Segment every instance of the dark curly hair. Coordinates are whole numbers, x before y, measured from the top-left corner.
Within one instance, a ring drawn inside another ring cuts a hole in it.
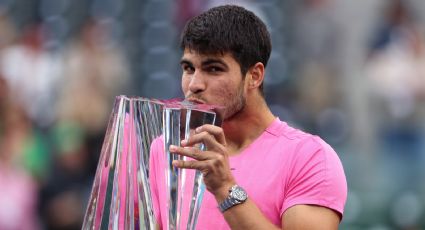
[[[230,52],[233,56],[240,66],[242,75],[245,76],[249,68],[258,62],[263,63],[266,67],[271,51],[271,42],[270,35],[265,24],[253,13],[240,6],[230,5],[225,5],[212,8],[188,21],[185,26],[182,33],[180,46],[182,50],[189,49],[204,54],[213,54]],[[262,84],[260,88],[262,92]]]

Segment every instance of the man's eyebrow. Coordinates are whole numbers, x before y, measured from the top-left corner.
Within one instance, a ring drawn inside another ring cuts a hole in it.
[[[222,65],[226,68],[228,68],[228,65],[220,59],[210,58],[207,59],[203,61],[202,60],[202,65],[204,66],[212,64],[220,64]]]
[[[188,60],[183,58],[182,60],[181,58],[180,65],[184,65],[185,64],[191,66],[193,66],[192,62],[191,62]]]
[[[220,59],[212,58],[208,58],[206,59],[201,62],[202,66],[207,66],[213,64],[218,64],[222,65],[226,68],[228,68],[228,65]],[[186,65],[193,66],[193,64],[190,60],[183,58],[182,58],[180,62],[180,65]]]

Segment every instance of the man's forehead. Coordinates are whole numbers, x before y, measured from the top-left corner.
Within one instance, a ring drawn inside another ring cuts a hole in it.
[[[181,59],[183,60],[196,61],[201,61],[214,59],[221,60],[231,58],[233,58],[230,52],[220,53],[222,52],[212,53],[202,53],[198,51],[190,49],[185,49],[184,51]]]

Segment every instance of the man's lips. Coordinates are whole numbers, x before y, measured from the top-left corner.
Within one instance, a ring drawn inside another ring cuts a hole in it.
[[[187,98],[186,100],[192,103],[197,104],[207,104],[205,102],[199,99],[193,98]]]
[[[197,98],[192,97],[188,97],[184,100],[186,101],[193,104],[196,108],[204,110],[214,111],[217,112],[217,109],[223,109],[224,107],[222,106],[211,104],[206,103],[204,100]]]

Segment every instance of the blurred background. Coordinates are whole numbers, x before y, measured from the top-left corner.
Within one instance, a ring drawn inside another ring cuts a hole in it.
[[[267,24],[271,33],[273,50],[265,78],[266,98],[275,114],[293,126],[321,136],[337,150],[345,168],[349,187],[348,199],[341,229],[425,229],[425,2],[420,0],[261,0],[255,1],[181,0],[0,0],[0,230],[35,229],[80,229],[90,192],[104,134],[115,96],[123,94],[165,99],[181,96],[178,40],[180,31],[186,20],[212,6],[228,3],[239,4],[257,13]]]

